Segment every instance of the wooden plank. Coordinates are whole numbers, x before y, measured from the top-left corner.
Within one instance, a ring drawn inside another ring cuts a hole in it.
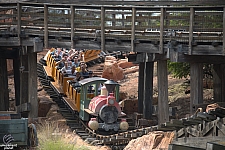
[[[20,61],[18,57],[17,59],[13,59],[13,65],[14,77],[14,81],[15,95],[15,101],[16,105],[15,103],[16,106],[20,105],[20,71],[19,69],[20,65]]]
[[[104,51],[106,50],[105,43],[105,8],[103,7],[101,7],[101,50]]]
[[[160,23],[160,42],[159,49],[159,53],[162,54],[164,53],[164,47],[163,49],[164,43],[164,37],[163,39],[164,33],[164,24],[165,10],[164,8],[161,8]]]
[[[84,109],[84,111],[85,111],[89,114],[94,116],[98,116],[99,115],[95,113],[89,109]]]
[[[158,86],[158,110],[161,110],[158,113],[158,124],[165,123],[163,122],[169,121],[169,113],[168,96],[168,83],[167,66],[167,61],[165,60],[159,60],[158,62],[157,60],[157,64]]]
[[[34,47],[29,47],[28,50],[28,72],[29,70],[28,79],[28,93],[29,91],[28,97],[28,101],[31,105],[31,109],[28,116],[30,118],[38,118],[38,107],[37,90],[37,53],[32,52],[34,51]]]
[[[153,91],[153,74],[154,66],[154,62],[145,62],[145,66],[144,70],[145,68],[144,81],[144,91],[143,95],[144,93],[143,102],[143,118],[146,119],[151,119],[152,117],[152,103],[153,99],[152,95]],[[147,56],[147,53],[146,54]]]
[[[224,37],[225,29],[225,6],[223,9],[223,55],[225,55],[225,35]]]
[[[84,0],[86,1],[80,0],[66,0],[62,1],[58,0],[40,0],[37,2],[42,3],[48,3],[61,5],[63,4],[78,5],[76,4],[88,5],[92,4],[93,5],[109,5],[112,7],[113,7],[112,5],[125,5],[130,6],[128,5],[141,6],[156,6],[154,5],[161,6],[168,6],[168,2],[169,1],[119,1],[113,0],[115,1],[95,0],[97,1],[89,0]],[[190,0],[186,1],[170,1],[169,4],[170,4],[169,6],[174,6],[174,8],[177,4],[179,6],[184,5],[184,7],[187,7],[189,5],[198,5],[202,6],[203,4],[201,0],[194,1]],[[204,5],[209,5],[213,6],[218,5],[224,5],[223,1],[218,1],[204,0]],[[6,0],[9,1],[14,2],[16,1],[10,0]],[[4,3],[6,3],[5,1]],[[22,1],[21,3],[23,3]],[[113,6],[115,7],[117,6]]]
[[[206,146],[206,150],[220,150],[225,149],[225,145],[224,142],[208,142]]]
[[[190,146],[195,148],[206,149],[206,144],[207,142],[220,141],[224,141],[225,139],[224,135],[223,137],[219,137],[215,136],[216,137],[196,137],[180,138],[176,139],[178,140],[173,140],[171,144],[181,145],[186,146]]]
[[[0,85],[1,85],[0,88],[0,104],[1,102],[0,109],[1,111],[5,111],[9,109],[9,100],[8,85],[7,67],[7,60],[5,59],[0,59]]]
[[[198,104],[203,103],[203,79],[202,81],[203,77],[203,64],[201,63],[191,63],[190,66],[191,85],[191,89],[190,106],[190,114],[193,114],[194,110],[193,109],[193,105],[194,105]]]
[[[189,47],[188,54],[191,55],[192,54],[192,50],[193,36],[193,31],[194,17],[194,9],[192,6],[190,9],[190,14],[189,29]]]
[[[48,43],[48,7],[45,3],[44,8],[44,47],[47,48],[48,48],[49,44]]]
[[[56,93],[63,94],[64,96],[64,92],[62,88],[62,87],[55,82],[51,82],[51,83],[54,87],[54,89],[58,92]]]
[[[20,72],[20,104],[27,103],[28,101],[28,96],[29,92],[27,91],[29,91],[28,82],[28,55],[22,55],[21,53],[20,59],[21,63],[20,61],[20,67],[22,67],[23,65],[24,69],[24,70]],[[21,52],[22,54],[22,49]]]
[[[63,98],[63,99],[66,103],[73,111],[77,111],[77,109],[75,105],[71,102],[71,99],[64,97]]]
[[[136,20],[136,8],[133,7],[132,10],[132,20],[131,24],[132,22],[131,29],[131,52],[134,52],[136,50],[135,37],[136,39],[135,34]]]
[[[21,45],[21,41],[20,37],[21,31],[21,18],[22,8],[20,7],[22,7],[20,3],[17,3],[17,19],[18,17],[17,22],[17,27],[18,37],[18,41],[19,45]]]
[[[17,106],[17,113],[19,113],[30,112],[31,110],[31,106],[32,108],[31,103],[24,103],[22,104]],[[36,106],[38,106],[37,104]],[[37,108],[38,110],[38,107]]]
[[[75,26],[74,24],[75,16],[75,10],[74,6],[72,6],[70,7],[71,15],[71,49],[75,48],[74,34],[74,30]]]
[[[142,61],[140,64],[139,62],[139,69],[138,84],[138,113],[142,113],[143,111],[143,98],[144,84],[144,75],[145,71],[144,69],[145,65]]]
[[[193,147],[191,146],[187,146],[174,144],[170,144],[168,148],[168,150],[205,150],[205,149]]]

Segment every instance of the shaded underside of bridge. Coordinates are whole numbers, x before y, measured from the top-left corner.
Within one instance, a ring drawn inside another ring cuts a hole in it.
[[[221,1],[213,1],[205,0],[203,5],[202,1],[138,1],[77,1],[65,0],[61,2],[58,0],[22,0],[17,2],[10,0],[4,3],[0,1],[0,50],[2,55],[0,55],[1,63],[5,66],[6,59],[14,59],[14,65],[16,89],[17,105],[21,105],[29,101],[34,108],[37,103],[33,103],[38,97],[33,95],[37,89],[33,85],[37,84],[34,80],[36,72],[31,68],[35,68],[36,53],[42,51],[42,47],[48,48],[53,47],[57,47],[83,49],[100,49],[103,51],[119,51],[129,53],[129,61],[138,62],[140,67],[139,76],[139,113],[143,113],[145,119],[151,119],[151,111],[153,87],[153,63],[157,62],[158,85],[159,93],[158,98],[159,112],[159,123],[164,122],[168,120],[168,89],[167,66],[167,59],[176,62],[185,62],[190,63],[191,69],[191,100],[190,105],[192,114],[196,105],[203,103],[203,73],[202,69],[203,63],[213,64],[214,68],[214,101],[225,102],[224,90],[225,84],[224,70],[225,38],[223,34],[225,30],[225,2]],[[1,103],[7,103],[7,94],[6,89],[7,85],[5,81],[7,77],[5,72],[6,67],[1,68],[0,73],[4,77],[0,81],[3,86],[0,98]],[[7,105],[6,106],[0,109],[6,109]]]

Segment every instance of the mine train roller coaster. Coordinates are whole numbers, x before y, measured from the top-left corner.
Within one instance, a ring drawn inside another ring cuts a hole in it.
[[[158,125],[146,127],[135,126],[132,120],[125,115],[121,110],[118,103],[119,97],[119,84],[113,81],[98,77],[87,78],[80,81],[79,82],[78,86],[74,86],[67,81],[74,79],[70,77],[66,77],[58,70],[56,68],[54,60],[48,52],[45,58],[41,59],[37,66],[37,72],[39,80],[44,89],[59,106],[59,110],[66,120],[71,129],[77,133],[81,138],[93,145],[106,145],[111,146],[112,149],[122,149],[132,140],[147,134],[153,131],[171,131],[175,132],[175,139],[185,139],[195,137],[204,137],[208,138],[210,136],[224,137],[225,133],[225,110],[224,106],[211,109],[206,112],[200,111],[189,117],[178,119],[173,119],[167,122]]]
[[[108,80],[104,78],[98,77],[86,77],[82,80],[76,83],[75,82],[71,82],[74,76],[65,76],[61,71],[57,69],[54,59],[51,54],[51,49],[46,56],[46,66],[44,68],[53,82],[52,84],[55,90],[59,92],[60,94],[64,96],[64,99],[70,108],[69,109],[78,113],[79,117],[82,121],[87,122],[89,128],[93,130],[102,130],[111,132],[112,130],[116,132],[120,130],[124,131],[128,130],[129,126],[125,118],[126,114],[122,112],[120,107],[118,103],[119,99],[119,84],[112,80]],[[86,57],[86,54],[99,54],[98,50],[96,53],[94,52],[85,51],[84,54]]]

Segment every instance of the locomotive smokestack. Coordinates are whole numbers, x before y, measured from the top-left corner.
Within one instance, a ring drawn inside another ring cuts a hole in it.
[[[114,90],[116,85],[117,85],[119,84],[111,79],[109,80],[108,80],[104,83],[106,88],[108,92],[109,93],[113,93]]]

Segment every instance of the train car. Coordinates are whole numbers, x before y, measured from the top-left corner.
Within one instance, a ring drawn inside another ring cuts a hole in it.
[[[75,83],[70,81],[75,77],[68,76],[64,76],[62,72],[56,68],[56,64],[50,53],[51,51],[47,53],[44,69],[48,77],[51,78],[51,85],[54,90],[62,97],[61,99],[67,104],[72,111],[79,113],[79,118],[83,121],[88,124],[88,125],[92,130],[117,131],[121,130],[125,131],[130,127],[124,118],[126,114],[122,112],[120,107],[118,103],[119,101],[119,84],[111,80],[99,77],[94,77],[86,78],[80,81]]]

